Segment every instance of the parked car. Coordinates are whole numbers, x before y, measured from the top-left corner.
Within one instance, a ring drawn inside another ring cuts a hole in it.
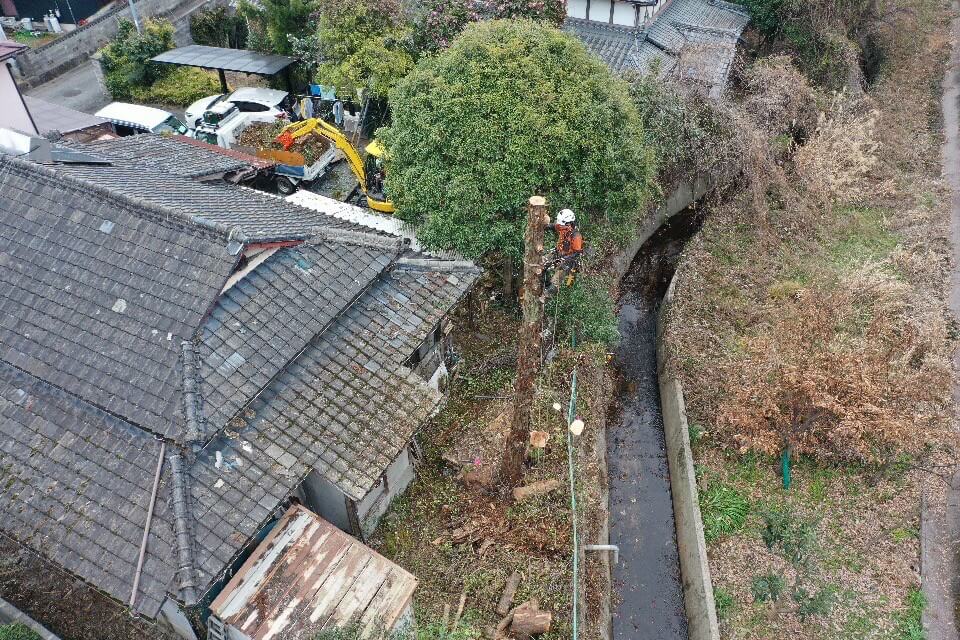
[[[116,133],[121,136],[134,135],[144,133],[172,133],[184,135],[188,132],[187,126],[171,113],[164,110],[146,106],[120,102],[113,102],[96,112],[96,115],[112,122]]]
[[[186,123],[191,129],[195,129],[203,118],[203,114],[212,107],[223,102],[231,103],[237,106],[241,113],[249,114],[252,121],[273,122],[279,116],[285,113],[289,103],[289,96],[287,92],[278,90],[255,87],[245,87],[237,89],[231,93],[208,96],[193,103],[186,109],[185,116]]]

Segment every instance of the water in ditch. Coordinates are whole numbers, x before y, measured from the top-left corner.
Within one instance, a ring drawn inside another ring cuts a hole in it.
[[[687,633],[660,402],[656,358],[656,315],[684,244],[699,228],[700,218],[692,208],[675,216],[642,246],[622,282],[619,306],[619,327],[622,337],[613,361],[619,384],[608,422],[608,458],[610,502],[610,542],[620,547],[619,564],[612,567],[614,592],[612,626],[614,640],[686,640]]]

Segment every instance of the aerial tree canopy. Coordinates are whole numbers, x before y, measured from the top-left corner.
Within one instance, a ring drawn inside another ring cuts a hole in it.
[[[653,162],[644,144],[641,121],[624,82],[614,77],[600,60],[588,52],[577,39],[550,26],[527,20],[501,20],[472,24],[443,53],[422,59],[391,93],[392,125],[379,132],[388,154],[387,190],[397,207],[399,216],[419,226],[419,238],[430,247],[452,249],[473,258],[491,252],[516,259],[520,258],[527,199],[534,193],[546,196],[553,210],[566,206],[575,210],[588,239],[630,233],[650,189]]]

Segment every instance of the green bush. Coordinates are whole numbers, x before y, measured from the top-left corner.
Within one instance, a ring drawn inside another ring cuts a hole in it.
[[[794,599],[799,605],[797,613],[801,621],[813,616],[826,616],[830,614],[837,600],[837,588],[832,585],[827,585],[815,594],[803,587],[797,587],[793,595]]]
[[[133,23],[128,20],[120,19],[118,33],[112,41],[100,50],[102,67],[107,87],[114,99],[120,100],[132,98],[134,89],[147,87],[169,74],[172,70],[170,66],[149,62],[151,58],[174,47],[174,28],[170,22],[162,19],[147,19],[142,26],[142,33],[138,34]]]
[[[41,640],[41,636],[27,626],[20,623],[14,623],[6,625],[0,625],[0,640]]]
[[[190,17],[190,33],[195,43],[201,45],[242,49],[246,47],[247,35],[247,21],[245,17],[238,15],[231,15],[225,6],[219,5],[209,9],[196,11]]]
[[[718,483],[711,483],[700,495],[700,505],[706,542],[711,542],[739,531],[743,526],[750,509],[749,502],[736,490],[728,486]]]
[[[575,329],[578,342],[594,342],[607,345],[615,343],[620,337],[614,301],[610,294],[610,284],[605,278],[583,274],[578,276],[571,287],[561,286],[555,295],[555,299],[548,300],[545,309],[547,316],[547,322],[551,322],[553,313],[557,314],[558,333],[567,336]]]
[[[734,609],[735,601],[732,594],[722,587],[716,586],[714,590],[715,609],[719,620],[724,620],[728,618]]]
[[[387,191],[397,207],[398,216],[418,226],[418,238],[430,248],[452,249],[472,258],[492,253],[520,260],[528,198],[539,192],[554,210],[567,206],[575,210],[585,236],[592,241],[604,228],[633,231],[652,187],[653,159],[645,144],[641,122],[626,85],[572,35],[530,20],[498,20],[471,24],[444,52],[423,58],[390,94],[393,123],[378,133],[388,151]]]
[[[802,566],[806,565],[814,549],[816,541],[815,523],[804,520],[788,509],[767,511],[763,516],[764,526],[761,535],[768,549],[773,550],[779,548],[785,558],[797,566]]]
[[[779,575],[770,573],[753,577],[751,587],[751,591],[756,602],[776,602],[781,595],[785,587],[785,582],[783,577]]]
[[[155,103],[186,106],[203,97],[220,93],[220,84],[216,74],[192,67],[177,67],[167,76],[157,81],[149,87],[132,89],[131,96],[139,102]]]

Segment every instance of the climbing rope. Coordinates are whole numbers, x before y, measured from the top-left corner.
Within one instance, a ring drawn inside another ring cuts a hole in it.
[[[572,631],[572,640],[578,640],[579,602],[579,554],[577,516],[577,506],[575,486],[573,450],[573,435],[569,427],[575,419],[577,392],[577,369],[575,365],[571,378],[571,390],[567,414],[567,437],[568,471],[570,490],[572,526],[573,564],[573,583],[572,608],[573,612]],[[574,328],[571,338],[571,348],[576,348],[576,333]]]

